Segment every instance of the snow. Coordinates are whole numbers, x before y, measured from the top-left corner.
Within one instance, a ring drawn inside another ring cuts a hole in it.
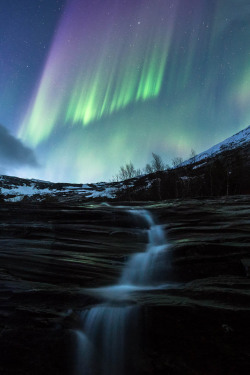
[[[226,150],[232,150],[236,148],[244,145],[250,142],[250,126],[248,126],[248,127],[234,135],[221,142],[205,151],[196,156],[189,159],[180,164],[179,166],[183,166],[201,161],[206,158],[211,157],[217,154]],[[200,163],[200,165],[196,167],[198,168],[202,165]]]
[[[93,190],[90,195],[86,196],[89,198],[96,198],[100,197],[111,198],[109,199],[115,198],[116,189],[112,188],[107,188],[102,191],[99,191]]]
[[[77,185],[65,184],[61,184],[58,189],[54,187],[53,183],[34,179],[30,180],[25,184],[22,181],[22,185],[14,182],[11,186],[8,183],[8,176],[0,176],[1,185],[6,187],[0,187],[0,194],[4,196],[6,201],[15,202],[21,201],[26,196],[31,197],[35,195],[40,196],[35,198],[42,200],[47,195],[53,196],[60,195],[67,196],[78,195],[88,199],[101,198],[113,199],[116,198],[118,192],[133,187],[135,178],[127,184],[123,182],[118,182],[108,183],[102,182],[98,183]],[[201,167],[205,164],[204,159],[215,155],[225,150],[230,150],[240,146],[242,146],[250,142],[250,125],[249,127],[220,143],[212,147],[206,151],[182,163],[177,167],[197,163],[198,164],[193,166],[193,170]],[[146,188],[149,189],[155,180],[145,180]],[[187,175],[180,178],[184,181],[188,179]],[[5,178],[7,179],[5,183]]]
[[[205,162],[200,164],[199,164],[193,167],[193,169],[197,169],[205,165],[206,163]]]
[[[23,198],[23,196],[21,195],[19,196],[12,197],[10,198],[6,198],[5,201],[8,202],[18,202],[22,200]]]
[[[0,192],[4,195],[14,195],[12,194],[19,196],[32,196],[38,194],[50,194],[56,191],[57,190],[43,189],[39,189],[32,185],[30,186],[25,185],[21,186],[15,186],[11,188],[1,188]]]
[[[5,201],[16,202],[22,200],[25,195],[31,197],[35,195],[56,195],[62,193],[63,195],[72,193],[85,196],[87,198],[97,198],[101,197],[113,199],[116,195],[117,189],[122,189],[125,187],[121,184],[117,185],[117,187],[109,187],[107,183],[103,183],[93,184],[92,187],[90,185],[86,184],[78,186],[64,186],[60,189],[39,188],[35,186],[34,179],[32,185],[13,185],[7,188],[0,188],[0,194],[6,196]],[[7,197],[9,195],[12,197]]]
[[[84,189],[90,189],[90,186],[87,184],[83,184],[82,187]]]

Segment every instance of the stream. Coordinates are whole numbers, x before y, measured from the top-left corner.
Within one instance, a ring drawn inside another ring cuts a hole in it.
[[[81,329],[76,331],[77,339],[76,361],[74,375],[125,375],[131,372],[133,365],[133,356],[136,357],[136,349],[138,341],[138,328],[139,308],[133,301],[131,297],[132,292],[140,290],[162,288],[168,285],[156,285],[154,276],[157,274],[160,254],[167,251],[169,246],[165,237],[164,231],[161,225],[157,225],[148,210],[129,210],[129,214],[138,222],[139,220],[146,227],[148,240],[147,241],[145,252],[136,253],[130,257],[125,265],[120,277],[115,285],[88,290],[88,292],[99,297],[103,302],[81,313]]]

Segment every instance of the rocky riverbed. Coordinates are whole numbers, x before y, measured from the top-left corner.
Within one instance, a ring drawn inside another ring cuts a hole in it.
[[[171,249],[161,257],[160,271],[157,277],[157,284],[172,283],[167,289],[149,290],[133,293],[130,300],[139,307],[138,342],[133,358],[133,373],[140,375],[152,374],[189,375],[238,375],[249,374],[250,356],[250,199],[249,195],[214,199],[171,200],[159,203],[117,203],[111,206],[104,203],[96,204],[52,203],[1,203],[0,216],[0,375],[7,375],[68,375],[73,374],[76,341],[75,332],[80,323],[80,312],[96,303],[96,299],[84,289],[114,284],[118,278],[124,264],[130,255],[139,251],[144,251],[147,240],[146,223],[136,222],[128,211],[129,206],[147,208],[164,229]]]

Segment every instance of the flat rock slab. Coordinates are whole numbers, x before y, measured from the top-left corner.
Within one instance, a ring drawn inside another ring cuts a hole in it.
[[[76,333],[80,323],[79,318],[81,311],[89,308],[99,301],[97,297],[85,290],[116,283],[123,267],[131,254],[145,250],[147,240],[147,223],[135,221],[125,203],[114,206],[95,204],[42,204],[2,203],[0,209],[0,375],[29,375],[72,374]],[[250,281],[249,277],[250,255],[250,197],[244,196],[216,199],[173,200],[158,204],[131,202],[131,207],[149,209],[165,231],[170,250],[162,255],[160,271],[155,280],[155,285],[170,283],[167,287],[156,290],[146,290],[131,294],[129,302],[138,305],[140,313],[140,346],[135,367],[137,375],[156,374],[236,375],[247,374],[250,367],[250,325]]]

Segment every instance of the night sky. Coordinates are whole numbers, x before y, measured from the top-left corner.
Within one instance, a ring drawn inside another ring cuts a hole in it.
[[[0,1],[0,173],[55,181],[82,182],[109,181],[118,171],[119,167],[125,163],[132,161],[136,168],[143,167],[151,158],[152,152],[159,153],[168,164],[174,156],[188,157],[192,148],[198,153],[230,136],[249,125],[250,119],[250,0],[244,0],[4,0]]]

